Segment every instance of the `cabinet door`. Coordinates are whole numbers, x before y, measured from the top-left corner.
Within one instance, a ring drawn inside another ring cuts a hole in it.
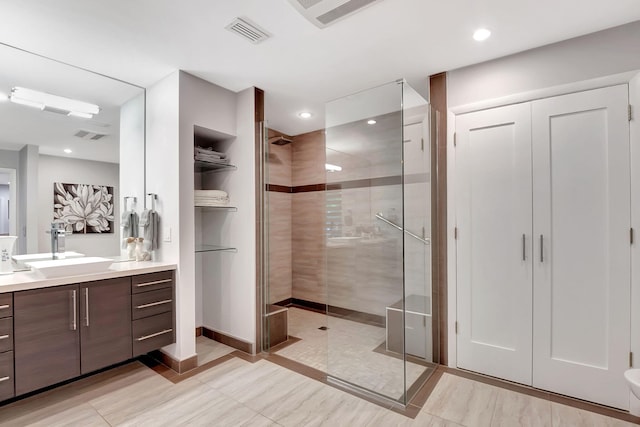
[[[132,358],[131,310],[131,281],[129,277],[85,283],[80,286],[80,325],[81,347],[81,373],[84,374]]]
[[[14,331],[15,379],[16,396],[32,391],[70,379],[80,374],[79,321],[77,306],[79,295],[77,284],[29,291],[15,292],[14,297]]]
[[[525,384],[531,384],[532,296],[532,275],[531,266],[532,244],[531,123],[530,104],[521,104],[456,116],[456,132],[457,142],[455,151],[456,223],[459,232],[456,243],[457,257],[457,311],[458,323],[457,348],[457,366],[463,368]]]
[[[629,403],[629,393],[622,376],[629,364],[630,338],[630,204],[629,125],[627,116],[628,90],[626,84],[533,102],[534,233],[535,237],[534,286],[534,329],[533,386],[627,410]]]

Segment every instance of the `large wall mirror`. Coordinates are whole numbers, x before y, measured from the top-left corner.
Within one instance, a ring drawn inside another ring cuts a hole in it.
[[[124,209],[141,211],[144,204],[144,142],[145,92],[143,88],[4,45],[0,45],[0,235],[18,236],[13,254],[47,253],[51,251],[50,229],[52,221],[63,222],[68,233],[65,240],[66,250],[92,256],[118,257],[122,254],[121,218]]]

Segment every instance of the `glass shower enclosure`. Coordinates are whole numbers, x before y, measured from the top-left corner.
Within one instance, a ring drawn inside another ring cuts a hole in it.
[[[327,298],[327,373],[329,380],[375,394],[405,405],[434,370],[434,336],[437,340],[437,325],[432,316],[432,275],[431,214],[432,210],[431,137],[436,121],[429,105],[404,79],[328,102],[326,106],[326,259],[325,270]]]
[[[434,371],[438,361],[439,324],[433,312],[437,305],[432,288],[433,270],[432,219],[435,208],[432,198],[436,188],[432,149],[436,140],[436,113],[424,99],[402,79],[326,103],[326,128],[291,140],[275,136],[265,126],[261,171],[263,229],[262,350],[289,358],[325,373],[329,382],[405,406]],[[283,323],[278,317],[288,308],[289,340],[275,332]],[[296,187],[297,176],[309,173],[313,168],[313,183],[318,185]],[[296,268],[312,273],[302,277]]]

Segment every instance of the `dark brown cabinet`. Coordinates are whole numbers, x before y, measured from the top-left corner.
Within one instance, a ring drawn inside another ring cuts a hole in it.
[[[4,400],[9,398],[14,397],[14,369],[13,346],[13,293],[7,294],[0,294],[0,400]]]
[[[132,357],[131,310],[131,277],[125,277],[81,284],[79,293],[80,319],[81,373],[85,374],[117,363]]]
[[[158,272],[90,282],[0,294],[0,401],[62,382],[124,361],[175,342],[174,271]]]
[[[63,381],[70,379],[80,374],[79,317],[78,308],[79,288],[77,284],[18,292],[14,293],[14,326],[15,386],[16,396]]]
[[[132,324],[133,336],[133,355],[138,356],[175,342],[174,293],[174,271],[165,271],[156,273],[134,276],[132,280],[133,320]]]

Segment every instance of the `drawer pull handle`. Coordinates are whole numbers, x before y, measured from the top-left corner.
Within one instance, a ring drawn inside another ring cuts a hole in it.
[[[9,335],[0,335],[0,340],[8,339],[11,336]]]
[[[142,283],[135,285],[138,287],[144,287],[153,285],[158,284],[172,282],[173,279],[163,279],[165,280],[160,280],[149,282]]]
[[[148,339],[153,338],[157,336],[165,334],[173,331],[173,329],[165,329],[165,330],[152,334],[140,337],[135,340],[139,341],[143,341]]]
[[[0,379],[0,383],[3,382],[10,380],[10,377],[8,376],[4,376],[6,377],[1,377]]]
[[[166,300],[160,301],[136,306],[136,309],[142,309],[151,307],[165,304],[173,302],[172,301],[172,299],[168,299]]]
[[[6,304],[8,305],[0,305],[0,309],[6,309],[10,308],[10,305]]]

